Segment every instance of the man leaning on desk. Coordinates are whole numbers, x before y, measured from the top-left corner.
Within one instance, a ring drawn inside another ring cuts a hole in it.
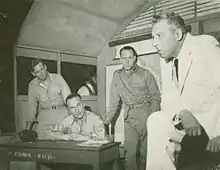
[[[37,119],[38,123],[36,131],[37,131],[39,139],[44,139],[46,136],[46,128],[51,124],[55,124],[64,119],[68,114],[65,104],[66,97],[71,93],[69,88],[67,84],[61,75],[50,73],[47,71],[47,67],[43,61],[39,59],[34,59],[32,62],[32,69],[31,74],[36,77],[29,83],[28,95],[29,113],[28,121],[30,122]],[[36,117],[36,113],[38,114]]]

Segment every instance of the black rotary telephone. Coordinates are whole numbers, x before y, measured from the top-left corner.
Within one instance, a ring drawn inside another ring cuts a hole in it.
[[[35,116],[35,120],[31,122],[31,124],[29,128],[30,129],[26,129],[19,132],[19,136],[22,141],[25,142],[31,142],[36,141],[38,137],[37,132],[33,130],[34,125],[39,123],[37,122],[39,121],[36,121],[38,116],[39,110],[39,101],[37,101],[37,107]]]

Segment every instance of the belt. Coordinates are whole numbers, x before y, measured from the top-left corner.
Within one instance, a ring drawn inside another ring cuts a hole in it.
[[[128,116],[128,112],[133,109],[135,109],[139,107],[144,105],[145,104],[149,102],[147,101],[143,101],[145,102],[134,104],[128,104],[124,105],[124,119],[126,120]]]
[[[139,107],[144,105],[145,104],[149,102],[147,101],[145,101],[142,103],[133,104],[125,105],[129,107],[129,109],[135,109]]]

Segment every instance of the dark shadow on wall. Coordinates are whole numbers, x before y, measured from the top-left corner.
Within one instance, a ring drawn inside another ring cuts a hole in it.
[[[14,125],[14,115],[13,82],[13,46],[16,42],[22,24],[34,0],[0,0],[0,13],[1,11],[0,20],[0,81],[1,79],[0,88],[0,129],[4,132],[12,132],[15,130]]]

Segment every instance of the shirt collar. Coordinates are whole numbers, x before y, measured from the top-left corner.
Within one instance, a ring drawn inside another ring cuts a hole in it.
[[[192,35],[189,33],[188,32],[184,41],[181,49],[178,55],[177,56],[177,57],[171,59],[172,63],[173,66],[176,58],[177,60],[178,58],[178,63],[182,63],[186,61],[188,61],[187,55],[188,57],[191,52],[191,49],[192,45],[191,47],[192,41],[191,42],[192,38]],[[168,62],[169,64],[169,61]]]
[[[126,72],[125,68],[123,66],[122,70],[129,76],[130,76],[137,71],[137,70],[139,66],[136,64],[131,68],[132,69],[128,71],[130,72]]]
[[[53,75],[52,77],[51,73],[48,72],[48,77],[52,82],[54,80]],[[42,84],[41,81],[39,81],[36,77],[37,81],[37,84],[40,85]]]
[[[84,124],[87,122],[88,113],[85,109],[85,111],[84,115],[82,119],[79,119],[75,118],[75,121],[79,123]]]
[[[191,59],[191,55],[190,55],[192,52],[193,47],[195,47],[194,42],[192,37],[194,37],[189,33],[188,32],[183,43],[182,48],[181,48],[179,53],[177,57],[172,60],[172,67],[174,67],[175,63],[174,63],[177,58],[178,60],[178,64],[176,69],[177,73],[177,75],[179,82],[183,81],[184,73],[185,75],[185,70],[188,65],[188,64]]]

